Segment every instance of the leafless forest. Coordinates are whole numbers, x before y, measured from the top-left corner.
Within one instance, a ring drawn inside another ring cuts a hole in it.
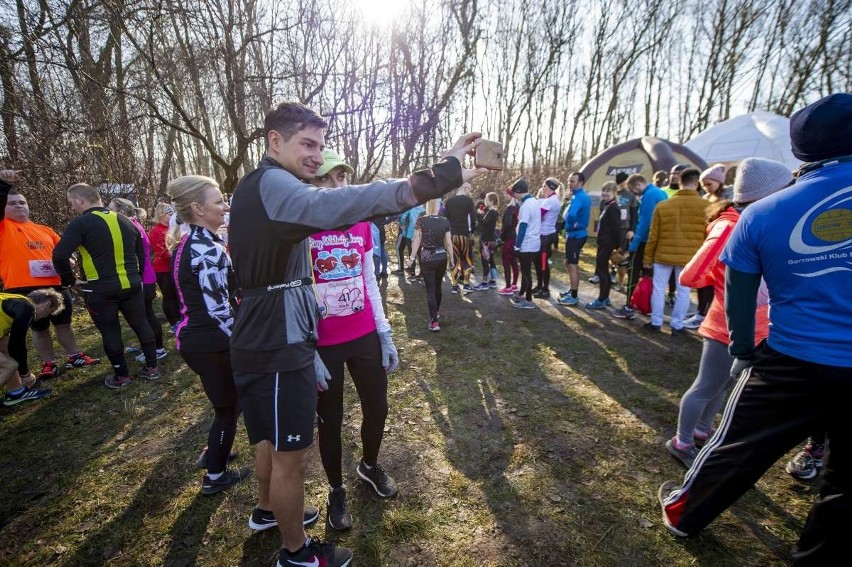
[[[0,67],[3,131],[0,162],[23,170],[37,217],[65,215],[61,189],[73,181],[135,183],[142,203],[148,205],[171,177],[189,172],[211,175],[228,191],[262,153],[261,116],[277,101],[298,98],[330,118],[329,145],[347,155],[361,179],[404,173],[432,158],[463,130],[475,129],[503,142],[515,167],[531,174],[565,170],[618,140],[650,134],[681,142],[713,123],[748,110],[763,109],[785,115],[825,94],[852,89],[852,0],[398,0],[406,9],[385,23],[364,18],[358,3],[323,0],[3,0],[0,10]]]

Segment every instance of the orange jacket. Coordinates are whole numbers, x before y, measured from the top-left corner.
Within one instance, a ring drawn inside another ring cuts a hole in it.
[[[699,288],[712,285],[714,289],[714,297],[706,316],[698,331],[704,337],[726,344],[730,343],[724,307],[725,293],[725,278],[726,268],[719,258],[740,216],[736,209],[729,207],[720,214],[707,228],[707,236],[700,248],[684,268],[679,278],[681,285],[693,288]],[[756,309],[755,336],[756,345],[768,335],[768,305],[761,305]]]

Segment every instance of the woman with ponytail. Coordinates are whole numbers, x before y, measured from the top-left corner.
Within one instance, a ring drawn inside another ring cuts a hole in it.
[[[226,468],[235,436],[239,409],[230,361],[230,341],[233,325],[232,295],[235,289],[230,258],[217,231],[224,223],[225,214],[229,209],[215,180],[193,174],[174,179],[167,188],[180,224],[174,227],[166,238],[172,253],[172,272],[180,308],[180,318],[176,330],[176,347],[189,367],[198,375],[215,413],[214,420],[209,430],[205,472],[200,493],[210,495],[226,490],[247,477],[249,469],[233,471]]]

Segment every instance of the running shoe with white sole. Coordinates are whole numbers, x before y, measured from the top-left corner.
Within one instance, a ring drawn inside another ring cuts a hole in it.
[[[327,522],[329,527],[337,531],[344,531],[349,530],[352,526],[352,517],[348,510],[346,499],[346,491],[344,487],[341,487],[330,490],[327,499]]]
[[[166,348],[156,348],[156,359],[161,360],[167,357],[169,353]],[[136,361],[143,363],[145,362],[145,356],[143,352],[135,357]]]
[[[277,527],[278,523],[272,511],[267,510],[263,510],[258,507],[254,507],[248,522],[248,526],[255,531],[264,531],[272,528]],[[306,505],[304,510],[303,519],[303,526],[309,526],[317,521],[319,514],[319,510],[317,507]]]
[[[4,406],[9,407],[25,402],[38,400],[50,394],[53,390],[49,389],[37,389],[28,387],[24,387],[23,391],[16,394],[6,392],[4,397],[3,404]]]
[[[665,446],[667,451],[686,468],[689,469],[692,465],[697,455],[698,451],[694,445],[682,445],[677,441],[677,437],[673,437],[666,442]]]
[[[352,552],[349,548],[338,547],[334,544],[321,542],[317,539],[311,538],[308,544],[296,553],[292,555],[283,548],[279,551],[279,556],[276,567],[348,567],[352,560]]]
[[[385,473],[381,465],[377,464],[369,469],[362,460],[357,467],[357,473],[360,478],[372,486],[376,493],[383,498],[390,498],[396,496],[398,492],[398,488],[394,479]]]
[[[667,506],[666,502],[673,492],[680,490],[681,486],[675,481],[666,481],[659,487],[657,495],[659,504],[660,504],[662,513],[662,518],[664,525],[669,532],[678,537],[688,537],[690,535],[678,529],[672,522],[667,511]]]
[[[251,469],[247,467],[239,470],[231,470],[227,469],[215,480],[210,478],[208,474],[204,475],[202,483],[201,492],[204,495],[213,495],[226,490],[239,483],[249,476]]]
[[[69,355],[66,362],[66,368],[70,369],[86,367],[96,365],[100,363],[100,359],[90,357],[81,351],[80,353]]]

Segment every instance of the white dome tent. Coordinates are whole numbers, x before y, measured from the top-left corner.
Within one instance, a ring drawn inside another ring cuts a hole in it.
[[[761,157],[775,160],[784,163],[793,171],[802,163],[792,155],[789,131],[789,118],[764,111],[758,111],[735,117],[710,127],[683,144],[700,156],[708,163],[722,163],[729,166],[734,165],[749,157]]]

